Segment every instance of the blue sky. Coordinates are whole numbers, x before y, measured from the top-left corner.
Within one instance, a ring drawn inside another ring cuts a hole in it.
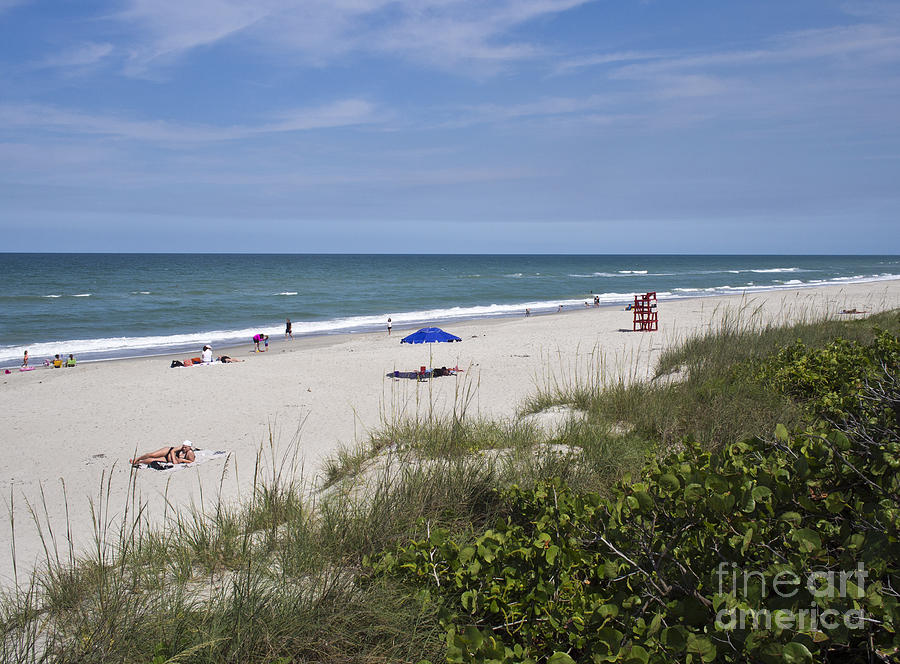
[[[900,253],[900,2],[583,0],[123,0],[0,0],[0,251],[161,251],[575,253]]]

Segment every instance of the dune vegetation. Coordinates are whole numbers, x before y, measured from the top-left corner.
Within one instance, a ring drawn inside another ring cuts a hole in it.
[[[151,527],[136,491],[120,497],[101,487],[93,506],[95,548],[75,552],[69,534],[52,531],[41,505],[30,506],[45,543],[45,566],[0,600],[0,660],[14,662],[260,662],[654,662],[853,662],[894,661],[900,651],[900,571],[900,383],[900,314],[887,312],[856,321],[813,320],[793,325],[752,326],[736,318],[663,354],[652,381],[610,379],[600,360],[568,383],[550,381],[508,422],[469,416],[472,388],[463,384],[455,411],[421,419],[389,421],[363,446],[339,452],[326,464],[318,483],[306,482],[295,461],[297,441],[265,441],[260,449],[253,491],[246,502],[175,511],[166,527]],[[543,427],[535,416],[552,411],[565,414],[557,426]]]

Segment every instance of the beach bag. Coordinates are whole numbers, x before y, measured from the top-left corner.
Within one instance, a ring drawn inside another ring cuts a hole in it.
[[[170,368],[183,367],[184,363],[181,361],[177,360],[173,360]]]

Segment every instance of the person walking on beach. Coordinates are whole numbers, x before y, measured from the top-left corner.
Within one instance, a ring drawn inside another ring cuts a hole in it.
[[[387,320],[387,333],[389,337],[391,335],[392,327],[392,321],[390,317]]]
[[[285,338],[293,340],[292,331],[292,324],[291,320],[287,317],[285,327]]]
[[[29,358],[28,352],[26,349],[24,352],[24,357],[22,365],[22,367],[27,367]]]

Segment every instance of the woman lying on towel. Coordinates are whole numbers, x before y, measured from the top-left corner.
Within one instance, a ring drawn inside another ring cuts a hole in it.
[[[173,464],[190,463],[195,460],[195,455],[190,444],[186,443],[180,446],[165,447],[150,453],[144,454],[129,461],[135,467],[144,464],[148,465],[154,462],[169,463]]]

